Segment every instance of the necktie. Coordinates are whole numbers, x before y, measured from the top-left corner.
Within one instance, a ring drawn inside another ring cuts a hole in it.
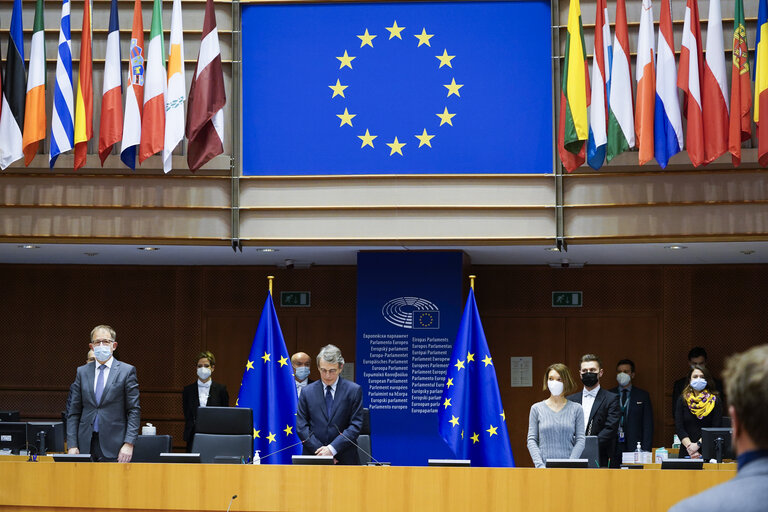
[[[628,395],[629,391],[626,389],[621,390],[621,410],[622,408],[621,424],[623,425],[628,412]]]
[[[333,396],[331,390],[331,386],[327,386],[326,388],[325,399],[328,418],[330,419],[333,402]]]
[[[103,364],[99,366],[99,374],[97,378],[95,393],[96,402],[97,406],[101,400],[104,388],[104,371],[107,366]],[[98,411],[94,419],[93,428],[94,433],[99,431],[98,420]]]

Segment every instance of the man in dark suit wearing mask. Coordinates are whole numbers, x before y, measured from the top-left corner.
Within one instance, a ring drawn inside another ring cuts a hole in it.
[[[648,452],[652,451],[653,426],[653,412],[649,392],[634,386],[635,370],[635,365],[633,361],[628,359],[622,359],[617,364],[617,381],[619,386],[610,390],[619,396],[620,418],[618,429],[618,436],[614,459],[616,468],[620,464],[622,452],[634,452],[639,442],[643,451]]]
[[[580,368],[581,379],[584,386],[582,392],[568,396],[568,400],[581,404],[584,413],[585,435],[598,437],[599,457],[599,467],[608,467],[613,456],[616,442],[617,431],[620,415],[618,396],[602,388],[599,383],[599,379],[604,375],[600,358],[593,354],[586,354],[581,357]],[[621,461],[613,461],[612,466],[617,468]]]

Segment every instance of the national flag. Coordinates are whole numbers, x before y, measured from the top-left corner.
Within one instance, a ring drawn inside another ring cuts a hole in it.
[[[638,38],[638,46],[636,68],[637,90],[637,108],[635,120],[635,129],[637,136],[637,144],[639,152],[639,164],[643,165],[654,157],[654,121],[656,80],[652,0],[643,0],[641,8],[641,17]]]
[[[606,0],[597,0],[591,85],[591,97],[589,113],[589,136],[587,148],[587,162],[589,166],[596,170],[600,169],[604,163],[607,143],[608,101],[608,92],[610,88],[612,49],[609,18]]]
[[[153,12],[151,24],[150,39],[147,55],[147,61],[141,136],[139,152],[139,159],[140,163],[163,149],[165,126],[165,93],[167,85],[167,79],[164,58],[164,49],[162,19],[162,0],[154,0]]]
[[[440,435],[458,458],[471,460],[471,465],[486,467],[511,467],[515,465],[511,447],[495,369],[490,353],[475,299],[474,290],[470,289],[469,294],[455,341],[438,410],[438,424]]]
[[[103,82],[99,142],[99,154],[102,165],[116,143],[122,139],[123,118],[122,103],[122,85],[118,11],[117,0],[111,0],[111,6]]]
[[[70,0],[62,0],[62,5],[59,38],[57,53],[56,78],[54,91],[49,164],[52,169],[60,153],[72,150],[74,143],[74,110],[71,41],[70,8]]]
[[[579,0],[571,0],[569,8],[565,54],[561,91],[558,139],[558,150],[562,163],[569,173],[584,163],[585,159],[585,142],[588,138],[589,124],[587,109],[591,94],[589,87],[589,82]]]
[[[129,53],[128,85],[125,97],[125,109],[121,150],[121,159],[126,166],[135,169],[137,147],[140,143],[141,137],[141,131],[145,69],[145,55],[143,23],[141,0],[135,0],[132,30]]]
[[[92,7],[91,0],[86,0],[84,4],[78,79],[75,108],[75,123],[74,134],[75,148],[74,169],[77,170],[85,165],[88,151],[88,141],[93,137],[93,94],[92,71]]]
[[[609,162],[617,155],[627,150],[635,147],[634,112],[629,44],[625,0],[617,0],[616,9],[616,19],[613,49],[611,84],[609,99],[608,139],[607,148],[607,161]]]
[[[704,71],[702,82],[702,98],[705,153],[705,163],[710,163],[725,153],[728,149],[729,122],[728,117],[728,89],[724,53],[724,43],[720,0],[710,0],[707,30],[707,41]]]
[[[44,0],[37,0],[36,4],[29,62],[29,73],[27,84],[23,139],[23,149],[25,157],[25,165],[29,165],[37,152],[40,141],[45,139],[46,123],[45,97],[46,85],[46,63],[44,29]]]
[[[700,75],[703,65],[698,4],[697,0],[687,0],[682,37],[682,44],[678,80],[678,87],[684,92],[684,104],[683,108],[687,121],[687,148],[689,157],[695,168],[706,162],[706,155],[704,145],[704,133]]]
[[[253,409],[253,431],[254,450],[259,450],[262,463],[275,464],[291,464],[293,455],[301,454],[302,446],[296,430],[297,396],[293,375],[293,371],[270,291],[265,302],[244,371],[236,405]]]
[[[226,103],[226,97],[216,21],[213,0],[207,0],[200,48],[195,72],[193,76],[189,94],[189,104],[186,125],[186,134],[188,141],[187,161],[190,169],[194,171],[198,169],[216,155],[223,153],[223,108]]]
[[[751,139],[751,126],[750,111],[752,104],[750,76],[749,71],[748,46],[743,4],[743,0],[735,0],[734,13],[734,22],[732,56],[732,71],[729,128],[729,150],[732,155],[732,162],[734,166],[739,166],[741,162],[741,142]]]
[[[21,0],[14,0],[9,33],[7,56],[3,84],[2,108],[0,112],[0,169],[6,169],[9,165],[23,156],[23,141],[22,128],[24,124],[26,85],[26,73],[24,61],[24,54]]]
[[[671,15],[670,0],[662,0],[659,28],[657,53],[655,113],[654,118],[654,155],[661,168],[666,168],[670,158],[681,151],[684,145],[682,122],[677,87],[677,72],[675,58],[674,41]]]
[[[757,23],[755,66],[755,87],[754,110],[754,119],[757,125],[758,145],[758,160],[761,167],[768,167],[768,0],[759,0],[759,5]]]
[[[184,103],[186,96],[182,18],[181,0],[174,0],[171,22],[171,30],[167,71],[168,75],[165,110],[166,114],[163,154],[163,162],[164,172],[169,172],[172,167],[172,153],[176,146],[183,140],[185,127],[184,110]]]

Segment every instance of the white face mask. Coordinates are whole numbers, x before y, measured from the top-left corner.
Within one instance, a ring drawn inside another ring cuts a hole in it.
[[[631,376],[627,374],[622,372],[617,374],[617,382],[618,382],[620,386],[625,387],[630,384],[631,380]]]
[[[560,396],[563,392],[564,386],[563,382],[555,380],[549,380],[547,384],[550,391],[553,396]]]
[[[695,378],[691,380],[690,385],[693,389],[697,391],[701,391],[705,389],[707,385],[707,380],[703,378]]]
[[[197,374],[200,379],[200,380],[204,381],[210,377],[212,372],[211,368],[207,367],[198,367],[197,370]]]
[[[99,362],[104,362],[108,361],[112,354],[111,346],[105,345],[98,345],[93,348],[95,358]]]

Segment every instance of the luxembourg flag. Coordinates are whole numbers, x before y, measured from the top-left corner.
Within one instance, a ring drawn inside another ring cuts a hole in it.
[[[626,12],[625,0],[617,0],[615,38],[613,48],[613,53],[611,83],[609,94],[609,109],[607,159],[609,163],[615,156],[635,146],[634,115],[632,84],[629,56],[630,57]]]
[[[589,166],[596,170],[600,169],[604,163],[607,143],[607,132],[608,92],[610,88],[610,82],[612,51],[610,28],[606,0],[597,0],[594,40],[593,60],[591,84],[592,84],[589,124],[589,135],[587,151],[587,162]]]
[[[637,106],[635,122],[635,127],[638,139],[639,159],[639,164],[643,165],[654,157],[654,134],[655,84],[655,64],[654,45],[652,0],[643,0],[638,40],[638,47],[636,67],[637,89]]]
[[[129,52],[128,86],[126,91],[124,121],[122,133],[121,153],[120,157],[123,163],[131,169],[135,169],[137,148],[140,144],[141,136],[142,111],[144,94],[145,64],[145,53],[143,23],[141,4],[141,0],[135,0],[132,30]]]
[[[724,41],[722,27],[721,5],[720,0],[710,0],[708,18],[706,55],[702,85],[702,100],[704,132],[705,163],[711,163],[728,150],[729,119],[728,90],[726,70],[724,55]]]
[[[658,40],[657,66],[654,126],[654,155],[662,169],[666,167],[670,158],[682,150],[684,142],[680,107],[677,89],[677,72],[675,58],[673,30],[671,16],[670,0],[663,0],[661,9]]]
[[[705,161],[703,115],[701,97],[700,71],[703,67],[703,60],[701,44],[700,25],[697,0],[687,0],[684,22],[678,81],[678,87],[684,92],[684,109],[687,120],[687,147],[690,160],[695,167],[702,165]]]
[[[123,120],[122,100],[121,57],[120,48],[117,0],[112,0],[109,24],[102,94],[101,118],[99,140],[99,154],[102,166],[115,144],[121,140]]]

